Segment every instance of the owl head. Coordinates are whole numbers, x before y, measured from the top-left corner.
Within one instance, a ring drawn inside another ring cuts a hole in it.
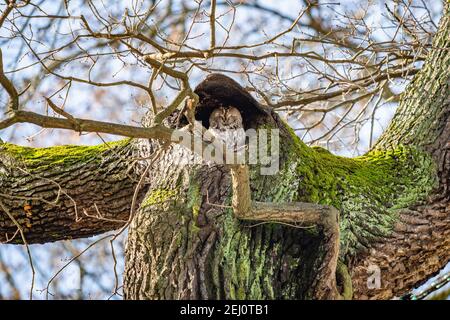
[[[238,129],[243,128],[243,120],[240,111],[236,108],[232,106],[227,107],[220,107],[215,109],[211,114],[209,120],[209,127],[213,129],[221,130]]]

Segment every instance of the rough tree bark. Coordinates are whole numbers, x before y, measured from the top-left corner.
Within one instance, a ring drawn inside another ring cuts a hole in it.
[[[133,170],[134,166],[132,160],[136,150],[129,141],[123,141],[107,146],[84,147],[78,146],[65,146],[37,149],[6,144],[0,145],[0,204],[4,207],[0,216],[0,242],[23,243],[17,231],[15,220],[22,226],[28,243],[38,243],[90,236],[116,229],[124,224],[129,216],[132,197],[138,177]],[[6,213],[5,209],[15,217],[13,221]]]
[[[450,234],[449,181],[450,159],[450,12],[448,3],[426,62],[404,94],[394,119],[373,150],[361,157],[350,159],[335,156],[323,149],[307,147],[275,113],[259,105],[247,94],[233,84],[227,89],[223,78],[210,77],[197,88],[200,98],[198,113],[200,120],[217,101],[238,106],[243,113],[247,128],[280,128],[280,172],[275,176],[260,176],[259,166],[250,167],[251,192],[254,200],[266,203],[307,202],[333,206],[340,211],[340,259],[337,278],[339,287],[348,296],[348,284],[351,277],[354,298],[389,298],[401,294],[430,277],[449,261]],[[149,162],[151,175],[148,187],[137,196],[142,197],[140,208],[133,217],[127,245],[124,290],[126,299],[227,299],[262,299],[267,298],[300,299],[322,297],[317,289],[327,264],[326,256],[330,241],[322,226],[299,228],[279,223],[260,223],[237,219],[232,213],[231,180],[228,167],[220,166],[190,165],[179,161],[197,157],[180,145],[171,145]],[[137,181],[136,176],[143,168],[128,159],[135,154],[152,156],[157,148],[156,142],[128,140],[110,147],[62,147],[32,150],[3,143],[0,153],[0,199],[2,207],[0,218],[0,241],[22,242],[11,216],[20,224],[29,244],[93,235],[119,227],[129,217],[131,200]],[[366,287],[372,265],[381,269],[381,288],[372,289]],[[102,218],[87,217],[84,210],[90,215],[102,214]]]

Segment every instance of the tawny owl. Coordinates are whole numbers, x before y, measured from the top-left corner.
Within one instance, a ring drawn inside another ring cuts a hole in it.
[[[245,131],[243,125],[243,120],[240,111],[231,105],[230,107],[219,107],[212,112],[209,119],[209,127],[208,132],[213,136],[224,144],[228,151],[242,151],[245,145]]]

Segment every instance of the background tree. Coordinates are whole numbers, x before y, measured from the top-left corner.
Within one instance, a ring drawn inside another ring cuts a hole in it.
[[[198,111],[209,109],[207,94],[224,102],[235,97],[241,109],[259,110],[264,103],[269,109],[251,120],[249,126],[278,127],[282,133],[281,173],[272,177],[258,176],[256,167],[251,170],[252,197],[265,203],[304,202],[333,206],[340,211],[340,261],[338,265],[338,291],[347,297],[351,277],[355,297],[388,298],[405,292],[442,268],[448,262],[448,70],[448,3],[438,28],[435,23],[440,13],[420,2],[370,3],[302,3],[297,16],[288,16],[285,10],[257,2],[209,2],[157,1],[150,5],[139,1],[106,8],[89,1],[51,6],[45,2],[9,2],[3,7],[0,21],[3,53],[0,78],[7,115],[0,124],[10,142],[18,123],[32,123],[44,128],[71,129],[72,139],[80,140],[77,132],[92,132],[105,142],[110,138],[98,134],[116,134],[142,140],[129,140],[92,147],[62,147],[31,149],[3,143],[1,155],[0,240],[10,243],[37,243],[90,236],[130,225],[126,261],[124,290],[126,298],[301,298],[324,297],[319,283],[334,281],[334,266],[326,259],[330,241],[321,225],[303,230],[278,223],[245,223],[234,217],[230,207],[231,194],[227,168],[174,165],[177,157],[191,155],[185,150],[146,139],[169,141],[172,131],[167,118],[188,98],[197,99],[190,85],[212,71],[232,75],[261,101],[245,99],[245,93],[231,84],[219,99],[222,82],[205,82],[199,89]],[[362,157],[351,159],[337,157],[319,148],[308,148],[278,117],[284,117],[305,142],[352,156],[372,150]],[[366,279],[374,266],[381,270],[382,288],[368,289]],[[377,137],[397,100],[399,106],[389,128],[374,146]],[[116,117],[128,125],[81,119],[107,117],[112,121]],[[414,76],[414,81],[399,100],[398,92],[404,82]],[[147,114],[143,127],[129,124]],[[120,289],[119,278],[115,272],[114,293]],[[382,14],[373,14],[373,6],[384,9]],[[19,126],[23,132],[30,133],[30,126]],[[86,250],[74,250],[75,259]],[[39,137],[51,136],[51,131],[45,131]],[[115,240],[115,234],[102,237]]]

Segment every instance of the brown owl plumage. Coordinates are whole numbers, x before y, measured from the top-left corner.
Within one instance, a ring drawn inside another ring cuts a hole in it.
[[[243,120],[240,111],[231,105],[230,107],[220,107],[215,109],[211,114],[209,120],[209,127],[208,132],[214,137],[224,143],[228,150],[237,151],[241,151],[245,143],[245,131],[243,125]]]

